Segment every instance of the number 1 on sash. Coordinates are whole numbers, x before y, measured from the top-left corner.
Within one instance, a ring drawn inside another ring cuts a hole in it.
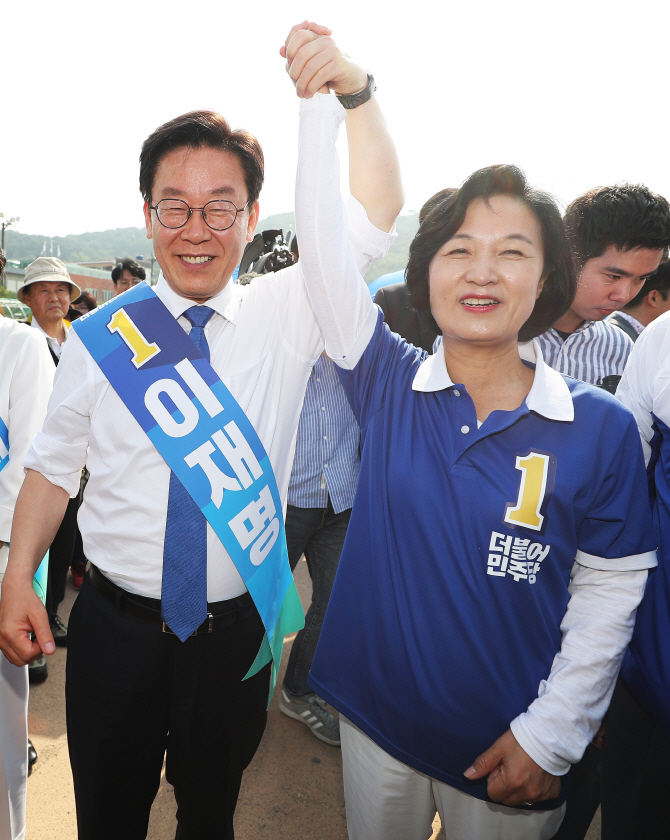
[[[118,332],[123,340],[133,353],[131,360],[135,367],[139,368],[161,350],[155,342],[149,344],[123,307],[114,313],[107,326],[110,333]]]

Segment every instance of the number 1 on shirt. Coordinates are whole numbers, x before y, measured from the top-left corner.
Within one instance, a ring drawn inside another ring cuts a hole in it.
[[[532,452],[525,456],[517,456],[515,466],[521,473],[521,479],[517,501],[515,505],[508,505],[504,518],[504,522],[538,531],[542,529],[544,516],[540,513],[546,492],[550,459],[548,455]]]
[[[149,343],[123,308],[114,313],[107,326],[108,330],[112,333],[117,332],[134,354],[131,361],[138,369],[161,350],[155,342]]]

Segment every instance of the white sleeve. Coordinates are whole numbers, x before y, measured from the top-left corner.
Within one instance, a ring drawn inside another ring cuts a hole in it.
[[[323,335],[327,354],[342,367],[353,369],[371,338],[377,321],[377,308],[362,277],[350,246],[348,219],[341,196],[339,162],[335,144],[345,111],[333,95],[317,94],[310,99],[302,99],[300,105],[300,143],[296,190],[296,224],[300,253],[300,265],[312,308]]]
[[[571,765],[580,760],[587,745],[591,741],[607,711],[625,650],[632,635],[637,608],[644,593],[647,570],[603,572],[575,563],[569,588],[570,600],[561,625],[562,645],[554,660],[548,679],[541,682],[537,698],[526,711],[511,722],[511,730],[521,746],[540,767],[554,775],[564,775]]]
[[[47,410],[47,405],[53,382],[55,367],[43,335],[26,328],[25,335],[12,372],[9,388],[8,426],[9,448],[9,459],[0,476],[0,541],[9,542],[16,499],[24,479],[23,460],[33,439],[42,426]]]
[[[346,202],[349,236],[349,240],[360,274],[364,275],[374,262],[386,256],[397,235],[395,224],[388,234],[371,224],[364,206],[351,194]]]
[[[652,412],[667,424],[670,423],[670,320],[664,314],[645,329],[634,346],[629,358],[617,391],[616,395],[634,414],[641,438],[646,464],[648,464],[651,456],[651,443],[654,433]]]
[[[71,330],[58,366],[43,428],[36,437],[23,463],[24,467],[40,472],[53,484],[66,490],[72,499],[79,491],[82,467],[86,464],[90,429],[90,417],[96,402],[102,396],[102,389],[109,386],[102,376],[98,386],[94,388],[94,373],[95,363],[75,332]]]

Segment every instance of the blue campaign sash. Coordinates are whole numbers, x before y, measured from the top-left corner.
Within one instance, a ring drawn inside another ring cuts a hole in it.
[[[71,325],[122,401],[206,517],[235,564],[261,616],[266,632],[261,648],[245,679],[251,676],[272,660],[271,699],[281,658],[284,636],[304,627],[304,615],[289,566],[281,502],[270,460],[251,422],[211,366],[150,286],[143,282],[83,316]]]
[[[8,428],[2,418],[0,416],[0,472],[6,466],[9,460],[9,443]]]
[[[44,606],[46,598],[46,584],[48,571],[49,555],[48,550],[33,578],[33,586]],[[8,427],[0,416],[0,472],[7,466],[9,459],[9,436]]]

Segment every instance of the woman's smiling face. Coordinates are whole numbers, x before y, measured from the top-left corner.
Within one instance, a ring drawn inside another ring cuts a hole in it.
[[[470,342],[482,346],[502,346],[517,340],[518,332],[530,315],[543,286],[544,259],[540,224],[531,209],[524,202],[507,195],[494,195],[487,201],[478,197],[469,205],[462,225],[452,238],[439,248],[432,260],[429,269],[430,304],[433,317],[443,332],[444,341]]]

